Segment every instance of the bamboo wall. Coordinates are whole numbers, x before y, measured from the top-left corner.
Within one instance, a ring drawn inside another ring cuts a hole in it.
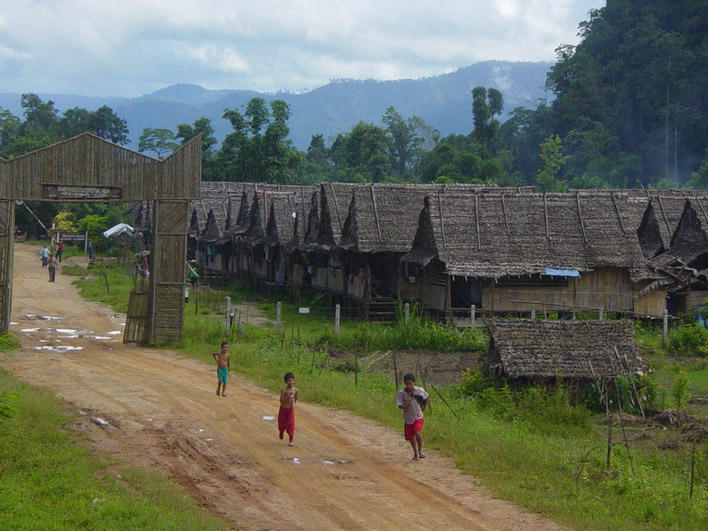
[[[567,287],[503,287],[488,280],[483,284],[483,308],[501,312],[530,312],[532,308],[538,311],[559,311],[596,312],[601,307],[605,311],[636,312],[648,315],[661,316],[665,306],[664,291],[652,292],[635,304],[633,297],[642,287],[632,282],[627,272],[618,268],[605,268],[594,271],[581,273],[578,279],[568,279]]]
[[[482,309],[486,311],[503,312],[526,312],[561,311],[596,312],[602,307],[605,312],[618,311],[660,317],[666,305],[665,291],[659,290],[651,292],[635,303],[633,298],[647,283],[632,283],[627,272],[618,268],[607,268],[595,271],[583,273],[576,279],[568,279],[568,286],[502,286],[491,279],[484,279],[482,289]],[[443,311],[449,306],[447,299],[447,277],[441,265],[433,262],[416,279],[415,283],[410,283],[399,274],[398,287],[400,297],[404,300],[418,300],[429,309]]]

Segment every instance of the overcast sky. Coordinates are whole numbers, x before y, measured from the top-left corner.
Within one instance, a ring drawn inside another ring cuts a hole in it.
[[[587,18],[587,10],[604,6],[604,0],[266,0],[0,0],[0,92],[68,92],[87,95],[137,96],[174,83],[195,83],[211,89],[250,89],[264,91],[312,89],[336,78],[375,79],[415,78],[443,73],[483,60],[552,61],[555,48],[562,43],[577,43],[577,23]]]

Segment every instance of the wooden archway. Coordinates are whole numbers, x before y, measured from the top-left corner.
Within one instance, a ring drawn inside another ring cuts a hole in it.
[[[9,328],[12,293],[13,240],[14,206],[16,200],[65,202],[154,201],[151,275],[148,290],[149,295],[139,339],[151,344],[182,338],[183,297],[189,200],[199,198],[201,173],[201,136],[196,137],[165,159],[156,159],[122,147],[89,133],[85,133],[9,160],[0,159],[0,332],[6,333]]]

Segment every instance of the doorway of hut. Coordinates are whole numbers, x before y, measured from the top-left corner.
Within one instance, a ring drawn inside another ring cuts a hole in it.
[[[481,282],[477,279],[465,277],[461,277],[453,276],[451,282],[451,303],[453,308],[466,309],[474,305],[478,308],[482,308],[482,289]]]

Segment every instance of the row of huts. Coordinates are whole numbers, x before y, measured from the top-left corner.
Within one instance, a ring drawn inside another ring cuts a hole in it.
[[[390,314],[395,301],[417,301],[427,310],[444,316],[469,315],[470,306],[489,314],[544,312],[608,312],[658,317],[667,309],[672,313],[688,312],[701,305],[708,294],[708,191],[580,190],[563,193],[537,193],[532,187],[510,188],[483,185],[323,183],[317,186],[295,186],[252,183],[202,182],[201,200],[192,202],[188,255],[206,273],[240,278],[262,291],[279,291],[296,299],[315,291],[368,319]],[[134,213],[144,227],[150,222],[149,203],[143,203]]]

